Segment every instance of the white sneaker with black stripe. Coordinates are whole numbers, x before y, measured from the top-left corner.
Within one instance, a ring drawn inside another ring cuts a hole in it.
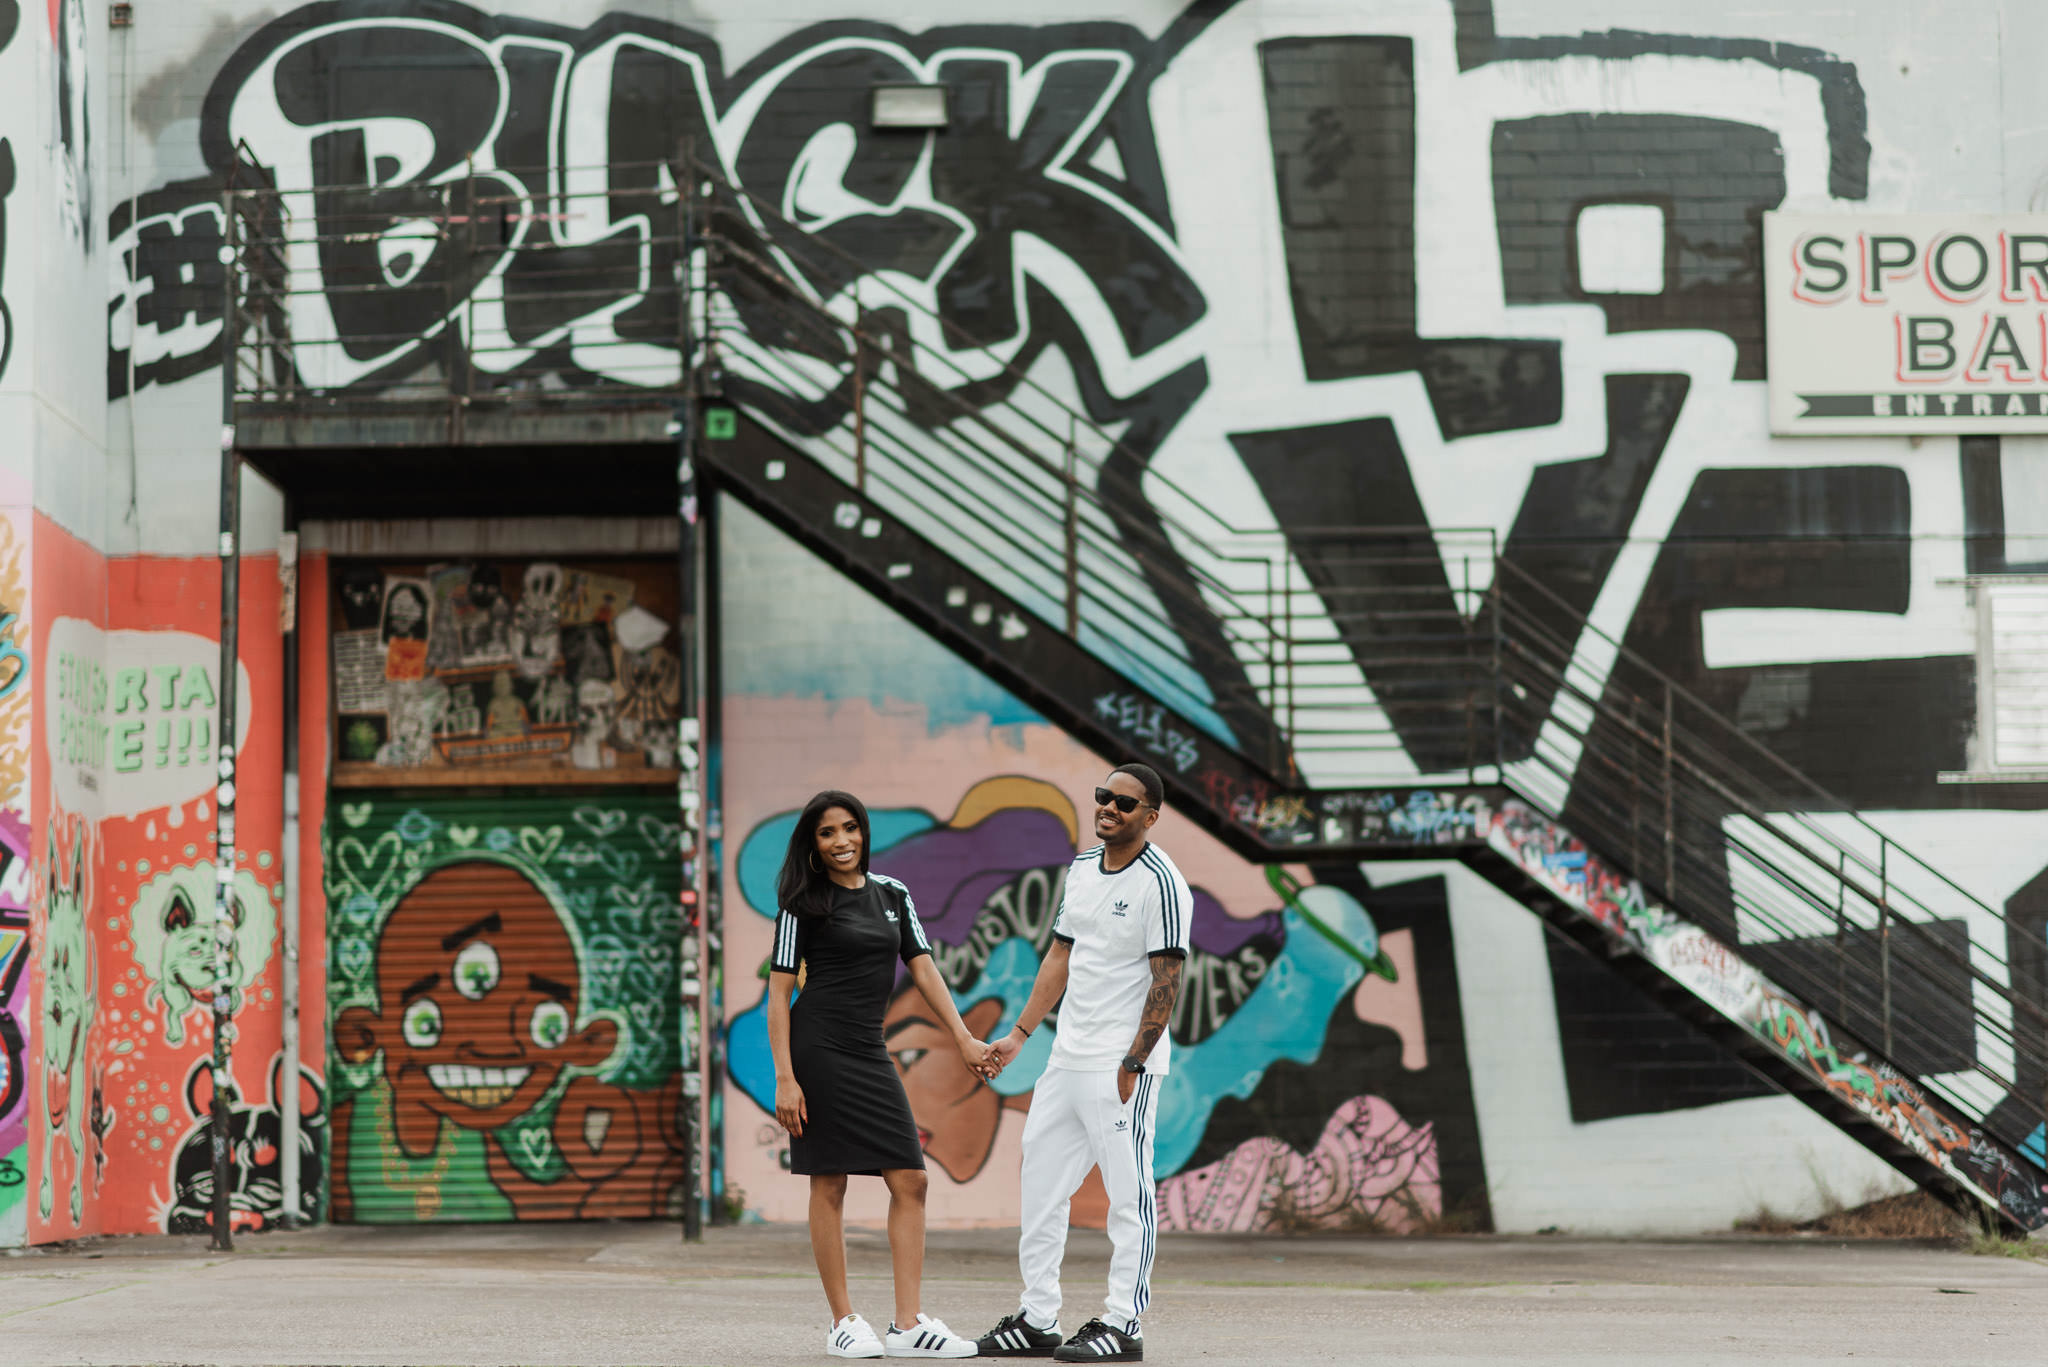
[[[892,1322],[883,1339],[886,1356],[922,1358],[962,1358],[976,1356],[976,1342],[956,1336],[943,1322],[920,1312],[915,1323],[905,1328],[899,1328]]]
[[[884,1345],[864,1318],[856,1313],[850,1313],[834,1325],[828,1333],[827,1346],[828,1355],[845,1358],[878,1358],[885,1355]]]

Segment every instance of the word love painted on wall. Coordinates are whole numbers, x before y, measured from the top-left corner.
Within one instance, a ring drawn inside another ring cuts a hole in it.
[[[64,809],[98,818],[135,815],[158,808],[180,805],[212,790],[215,780],[219,644],[196,634],[172,631],[103,630],[80,619],[60,618],[52,622],[42,690],[56,799]],[[250,679],[245,666],[238,670],[237,748],[246,740],[251,712]]]
[[[1771,427],[1777,433],[2048,431],[2048,215],[1876,215],[1826,216],[1774,213],[1764,216]]]

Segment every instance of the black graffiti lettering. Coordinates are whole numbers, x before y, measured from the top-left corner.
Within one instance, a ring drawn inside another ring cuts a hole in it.
[[[1169,1021],[1169,1033],[1177,1044],[1197,1045],[1226,1023],[1251,995],[1280,951],[1279,940],[1260,934],[1226,957],[1195,947],[1189,950],[1181,988]]]
[[[981,25],[911,37],[878,25],[836,25],[796,35],[728,78],[708,37],[651,20],[611,14],[582,33],[444,3],[433,27],[377,16],[337,18],[333,6],[303,8],[268,26],[230,58],[207,101],[201,129],[212,178],[155,192],[117,210],[112,230],[130,279],[110,310],[109,393],[185,378],[218,362],[220,186],[246,148],[320,240],[291,264],[297,289],[278,321],[303,382],[327,391],[390,386],[439,359],[490,376],[557,373],[635,384],[671,384],[680,371],[674,291],[652,287],[676,277],[684,155],[718,165],[764,207],[719,223],[726,236],[763,246],[822,300],[858,288],[863,275],[882,270],[929,288],[950,324],[1014,352],[1027,333],[1076,341],[1059,308],[1032,310],[1018,286],[1020,234],[1069,259],[1050,295],[1079,287],[1096,295],[1065,312],[1114,319],[1115,334],[1077,339],[1121,361],[1184,331],[1205,305],[1150,210],[1163,211],[1165,192],[1148,145],[1122,181],[1068,163],[1104,138],[1150,137],[1134,75],[1149,40],[1122,25],[1086,25],[1082,52],[1058,51],[1064,31]],[[958,125],[937,141],[870,129],[866,110],[875,84],[938,80],[955,87]],[[790,334],[736,269],[731,296],[752,342],[852,365],[841,340]],[[950,421],[958,405],[917,404],[917,421]],[[843,420],[844,398],[830,395],[817,422]],[[965,369],[934,382],[963,389],[975,382]]]
[[[1159,242],[1133,228],[1131,220],[1067,172],[1066,157],[1102,120],[1128,69],[1114,56],[1076,55],[1048,59],[1037,72],[1035,95],[1020,121],[1013,106],[1021,86],[1009,61],[975,57],[945,61],[939,77],[953,92],[953,126],[934,146],[932,182],[939,200],[966,213],[979,230],[939,283],[942,309],[979,339],[996,341],[1019,323],[1019,304],[1012,289],[1016,243],[1023,234],[1050,244],[1083,268],[1116,318],[1125,348],[1135,356],[1159,344],[1200,318],[1206,306],[1195,286]]]
[[[603,143],[587,140],[589,130],[570,128],[563,163],[573,176],[606,176],[609,223],[604,237],[592,242],[577,219],[581,206],[565,206],[569,230],[557,239],[588,256],[589,260],[546,259],[553,253],[540,253],[535,294],[560,293],[559,279],[574,277],[579,290],[633,301],[612,319],[618,342],[673,344],[678,325],[674,296],[649,294],[651,281],[671,278],[678,267],[676,247],[679,186],[689,180],[678,161],[688,147],[700,158],[713,158],[708,116],[698,96],[706,58],[671,45],[623,38],[578,59],[572,79],[572,101],[604,104]],[[608,88],[601,93],[588,87],[608,76]]]
[[[321,274],[340,347],[353,362],[381,361],[444,326],[451,294],[468,296],[475,276],[489,272],[491,243],[467,241],[450,220],[476,208],[454,197],[460,187],[441,184],[481,152],[505,101],[504,81],[489,54],[474,44],[439,32],[376,26],[338,26],[290,49],[279,61],[272,87],[280,154],[303,136],[314,187]],[[406,70],[411,80],[336,80],[332,72]],[[400,129],[429,129],[431,143],[423,148]]]

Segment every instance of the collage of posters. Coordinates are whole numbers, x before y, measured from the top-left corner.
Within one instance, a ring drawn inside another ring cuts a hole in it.
[[[667,770],[675,767],[682,671],[664,601],[674,594],[649,591],[674,573],[667,564],[582,568],[541,560],[434,565],[414,571],[355,562],[337,569],[332,658],[337,760],[341,767],[370,766],[378,769]]]

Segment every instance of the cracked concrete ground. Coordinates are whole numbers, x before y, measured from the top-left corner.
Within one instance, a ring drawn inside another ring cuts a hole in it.
[[[1203,1237],[1163,1237],[1146,1331],[1148,1362],[1521,1364],[1814,1362],[2006,1364],[2039,1359],[2048,1309],[2048,1265],[1917,1244],[1732,1238],[1674,1241],[1484,1238]],[[800,1225],[712,1229],[700,1245],[683,1245],[673,1224],[592,1223],[485,1227],[336,1228],[241,1237],[234,1255],[209,1253],[202,1238],[124,1238],[0,1259],[0,1365],[58,1364],[769,1364],[822,1362],[826,1313]],[[929,1241],[925,1308],[964,1332],[978,1333],[1015,1305],[1014,1231],[934,1232]],[[1069,1330],[1097,1311],[1108,1251],[1100,1233],[1075,1232],[1065,1274]],[[887,1244],[879,1231],[849,1233],[856,1306],[879,1326],[890,1316]]]

